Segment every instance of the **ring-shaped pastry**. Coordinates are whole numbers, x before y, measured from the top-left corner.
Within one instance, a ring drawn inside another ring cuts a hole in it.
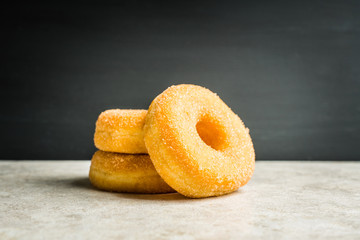
[[[167,184],[180,193],[188,197],[197,198],[221,195],[235,191],[249,181],[253,173],[255,165],[255,154],[252,141],[248,130],[240,119],[218,96],[207,89],[199,86],[184,84],[170,87],[154,99],[148,111],[144,127],[144,136],[145,144],[151,159],[157,171]]]
[[[132,153],[134,154],[147,153],[143,138],[143,127],[145,120],[147,110],[132,110],[113,109],[104,111],[100,114],[96,123],[96,127],[94,136],[94,140],[95,146],[99,149],[104,151],[124,153]]]
[[[89,178],[92,184],[97,188],[108,191],[135,193],[166,193],[175,192],[172,188],[167,185],[157,173],[148,155],[144,154],[125,154],[106,152],[99,150],[93,156],[90,167]]]

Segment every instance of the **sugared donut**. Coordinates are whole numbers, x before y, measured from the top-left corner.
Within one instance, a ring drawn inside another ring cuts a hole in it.
[[[89,175],[91,183],[96,187],[103,190],[119,192],[140,193],[168,193],[175,191],[165,183],[156,171],[148,155],[142,154],[125,154],[106,152],[99,150],[92,157]]]
[[[143,127],[147,110],[130,110],[112,109],[103,112],[100,114],[96,123],[96,128],[95,132],[94,139],[95,146],[99,149],[104,151],[124,153],[147,153],[143,138]]]
[[[148,111],[144,127],[144,140],[151,159],[157,171],[167,184],[183,195],[196,198],[222,195],[234,191],[248,182],[253,174],[255,163],[255,154],[251,138],[241,119],[215,94],[209,90],[195,85],[177,85],[169,88],[154,99]]]

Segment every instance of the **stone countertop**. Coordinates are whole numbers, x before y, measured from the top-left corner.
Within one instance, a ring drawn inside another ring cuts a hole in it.
[[[290,239],[294,238],[313,239],[360,239],[360,162],[257,162],[254,176],[248,184],[236,192],[225,196],[202,199],[188,199],[176,193],[155,195],[123,194],[99,191],[92,187],[87,177],[90,161],[0,161],[0,239],[180,239]]]

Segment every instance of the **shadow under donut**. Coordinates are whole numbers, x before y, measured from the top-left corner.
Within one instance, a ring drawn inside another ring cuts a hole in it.
[[[105,193],[115,194],[123,198],[141,200],[155,200],[153,201],[159,200],[163,201],[182,200],[192,200],[178,193],[174,193],[154,194],[147,194],[131,193],[127,193],[113,192],[100,189],[97,188],[92,185],[88,177],[79,177],[79,178],[67,179],[63,181],[63,183],[69,185],[74,188],[86,189],[91,190],[99,191]]]
[[[178,193],[151,194],[128,193],[112,192],[99,189],[93,186],[90,181],[89,178],[84,176],[85,177],[76,177],[63,179],[59,178],[51,178],[47,177],[35,179],[32,179],[34,184],[39,185],[55,186],[58,188],[67,188],[87,190],[94,191],[102,192],[105,194],[110,194],[115,195],[122,198],[138,200],[157,201],[203,201],[207,199],[212,199],[214,197],[197,199],[191,198],[186,197]],[[225,198],[229,197],[233,194],[232,193],[219,197],[221,198]],[[235,192],[241,195],[241,189]]]

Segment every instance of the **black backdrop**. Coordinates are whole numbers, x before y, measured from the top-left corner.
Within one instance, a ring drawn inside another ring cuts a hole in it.
[[[193,1],[187,2],[155,1],[124,3],[91,3],[85,1],[76,3],[21,4],[2,7],[1,68],[0,159],[89,159],[94,151],[93,140],[94,125],[100,111],[111,108],[147,108],[153,98],[170,85],[182,83],[192,83],[204,86],[217,93],[243,120],[250,129],[258,159],[353,160],[360,158],[360,1]]]

